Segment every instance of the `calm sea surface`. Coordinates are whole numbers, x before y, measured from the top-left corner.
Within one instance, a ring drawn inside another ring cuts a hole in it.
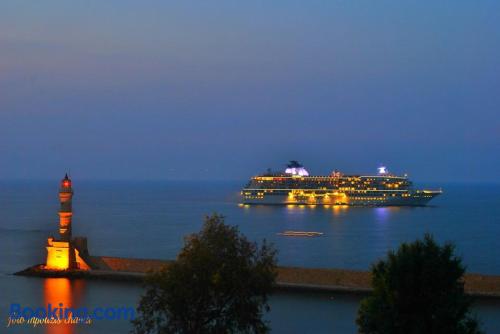
[[[404,241],[411,241],[430,231],[439,241],[454,241],[470,272],[500,275],[500,249],[497,245],[500,232],[500,185],[441,185],[445,193],[431,202],[432,206],[417,208],[269,207],[260,206],[242,207],[237,206],[240,186],[245,183],[203,182],[82,182],[75,181],[73,235],[88,236],[90,254],[126,257],[173,259],[182,245],[184,236],[199,230],[205,214],[217,212],[227,216],[227,223],[238,225],[247,238],[258,241],[265,238],[275,243],[279,251],[280,264],[307,267],[335,267],[367,270],[371,264]],[[12,273],[34,264],[44,262],[46,237],[57,232],[58,216],[57,182],[0,182],[0,305],[1,333],[126,333],[130,328],[127,321],[99,321],[90,326],[29,328],[25,326],[5,329],[10,303],[16,303],[32,307],[42,306],[49,302],[64,301],[75,306],[135,306],[142,292],[141,287],[135,284],[14,277]],[[267,316],[275,333],[356,333],[354,322],[359,301],[358,297],[339,295],[278,293],[271,298],[271,311]],[[481,301],[474,308],[488,333],[494,333],[500,326],[500,301]],[[316,238],[286,238],[276,234],[286,230],[303,230],[323,232],[324,236]]]

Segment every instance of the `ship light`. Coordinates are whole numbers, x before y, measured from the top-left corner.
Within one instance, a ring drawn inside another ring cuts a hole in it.
[[[377,168],[379,176],[380,175],[384,175],[388,174],[388,172],[387,167],[383,166]]]
[[[291,174],[292,176],[296,176],[300,177],[305,176],[309,176],[309,172],[304,168],[303,167],[299,167],[297,168],[286,168],[285,173],[287,174]]]
[[[293,176],[298,176],[302,177],[305,176],[309,176],[309,172],[301,165],[296,161],[290,161],[290,164],[288,164],[286,169],[285,172],[286,174],[290,174]]]

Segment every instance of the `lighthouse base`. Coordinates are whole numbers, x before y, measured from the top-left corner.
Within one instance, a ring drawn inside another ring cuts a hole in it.
[[[46,264],[44,268],[48,270],[72,270],[76,269],[83,270],[89,270],[90,268],[87,263],[83,260],[78,251],[72,244],[72,242],[66,241],[58,241],[52,238],[48,238],[47,253],[47,257]]]

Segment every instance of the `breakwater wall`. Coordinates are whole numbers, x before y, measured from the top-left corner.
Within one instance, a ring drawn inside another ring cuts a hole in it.
[[[340,269],[307,268],[291,267],[278,267],[277,288],[295,291],[312,291],[361,294],[369,294],[371,290],[371,273],[367,271],[361,271]],[[48,277],[58,277],[113,280],[142,282],[147,273],[169,265],[173,261],[150,259],[138,259],[98,256],[90,256],[87,260],[93,269],[89,271],[53,271],[43,270],[41,265],[31,267],[16,274],[18,275]],[[465,274],[465,289],[468,294],[477,297],[500,298],[500,275]]]

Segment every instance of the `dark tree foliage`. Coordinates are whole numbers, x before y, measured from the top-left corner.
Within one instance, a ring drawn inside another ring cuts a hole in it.
[[[481,333],[477,322],[470,314],[471,299],[464,292],[464,283],[463,278],[465,271],[461,258],[454,255],[454,246],[448,243],[443,246],[437,245],[431,235],[426,234],[423,240],[418,240],[412,243],[403,243],[396,252],[390,251],[386,260],[380,261],[372,267],[372,277],[373,292],[371,296],[364,299],[358,312],[357,324],[361,333],[370,334],[390,334],[394,333],[415,334],[444,334]]]
[[[223,216],[215,214],[206,218],[202,231],[186,238],[184,246],[174,263],[160,271],[150,274],[146,281],[146,292],[140,302],[138,309],[139,316],[134,322],[134,333],[263,333],[269,330],[266,322],[262,320],[263,313],[269,311],[268,298],[276,278],[276,250],[264,240],[260,248],[256,243],[249,242],[239,231],[237,227],[225,225]]]

